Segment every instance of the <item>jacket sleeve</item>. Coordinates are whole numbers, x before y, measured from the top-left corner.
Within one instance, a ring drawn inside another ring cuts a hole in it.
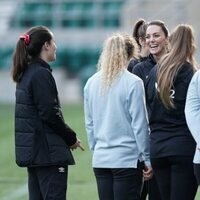
[[[139,60],[135,58],[133,58],[129,63],[127,70],[130,72],[133,72],[134,68],[139,62]]]
[[[185,109],[185,113],[187,124],[197,144],[197,148],[198,146],[200,149],[200,71],[199,71],[195,73],[190,83],[187,94],[186,101]]]
[[[132,68],[132,73],[134,74],[143,80],[143,62],[141,62],[137,64]]]
[[[145,103],[145,95],[144,88],[142,80],[138,80],[130,92],[129,99],[130,100],[129,107],[129,112],[132,117],[132,121],[131,124],[135,138],[137,145],[139,150],[142,155],[144,161],[147,166],[150,166],[150,162],[149,143],[149,130],[147,113]]]
[[[34,74],[32,78],[32,92],[34,101],[36,106],[38,110],[39,116],[43,122],[47,124],[49,127],[53,129],[55,133],[59,135],[65,140],[66,144],[70,146],[76,143],[76,135],[74,131],[66,124],[65,124],[58,100],[58,97],[56,85],[55,81],[50,71],[44,68],[44,69],[37,70]]]
[[[85,121],[85,125],[87,134],[88,142],[90,150],[92,150],[93,152],[96,142],[94,135],[94,131],[93,120],[91,108],[89,102],[88,96],[87,83],[84,89],[84,107]]]

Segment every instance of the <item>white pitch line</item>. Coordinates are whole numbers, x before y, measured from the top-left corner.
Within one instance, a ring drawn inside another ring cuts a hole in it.
[[[26,183],[25,185],[23,185],[19,188],[15,190],[13,190],[11,194],[8,195],[3,197],[3,198],[0,199],[2,200],[17,200],[15,199],[19,198],[23,196],[27,193],[28,193],[28,187]]]

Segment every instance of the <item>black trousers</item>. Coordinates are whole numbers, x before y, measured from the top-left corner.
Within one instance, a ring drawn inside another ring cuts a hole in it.
[[[179,156],[171,156],[167,157],[151,159],[151,163],[153,168],[155,177],[160,191],[161,197],[162,200],[194,200],[197,190],[198,186],[196,180],[193,169],[193,157]]]
[[[146,181],[144,181],[142,189],[141,197],[140,200],[146,200],[147,198],[147,194],[148,196],[148,200],[161,200],[160,192],[158,186],[157,182],[155,178],[155,176],[153,176],[150,180]]]
[[[68,171],[68,167],[64,166],[65,167],[57,166],[52,166],[50,167],[40,167],[28,168],[28,182],[29,196],[29,200],[66,200],[67,185]]]
[[[194,171],[197,181],[197,182],[200,187],[200,164],[194,164]]]
[[[142,168],[137,168],[139,169],[133,168],[119,168],[115,169],[105,168],[94,168],[94,171],[96,179],[99,197],[100,200],[139,200],[142,182]]]

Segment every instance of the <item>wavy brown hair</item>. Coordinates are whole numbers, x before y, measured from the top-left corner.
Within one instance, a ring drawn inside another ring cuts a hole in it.
[[[176,76],[179,70],[186,61],[190,63],[192,66],[194,71],[196,70],[197,64],[196,59],[195,61],[194,54],[196,49],[195,44],[193,30],[191,26],[186,24],[179,24],[172,33],[169,40],[170,40],[171,46],[170,52],[162,57],[160,61],[158,63],[159,65],[157,75],[157,79],[159,91],[159,96],[162,102],[167,109],[175,108],[175,106],[172,98],[170,98],[170,91],[173,87],[173,84]]]

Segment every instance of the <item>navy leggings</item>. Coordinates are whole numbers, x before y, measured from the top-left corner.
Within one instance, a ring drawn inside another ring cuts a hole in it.
[[[148,200],[161,200],[160,191],[159,191],[157,182],[155,178],[155,176],[153,176],[150,180],[146,181],[145,180],[142,188],[142,192],[141,195],[140,200],[146,200],[147,198],[147,194],[148,196]]]
[[[200,185],[200,164],[194,164],[194,171],[199,187]]]
[[[193,169],[193,157],[181,156],[171,156],[167,157],[157,158],[151,159],[151,163],[153,168],[155,177],[157,181],[161,196],[161,200],[194,200],[197,190],[198,186],[195,177]]]
[[[99,197],[99,200],[139,200],[142,182],[142,171],[140,167],[140,169],[132,168],[119,168],[115,169],[105,168],[94,168],[94,171],[96,179]]]

